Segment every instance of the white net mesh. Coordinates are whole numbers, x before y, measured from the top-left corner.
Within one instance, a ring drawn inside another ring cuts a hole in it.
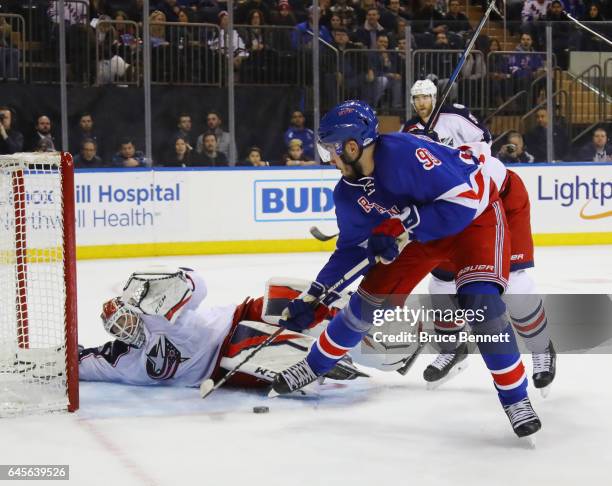
[[[0,417],[26,413],[62,410],[67,408],[65,309],[66,290],[64,276],[62,179],[60,167],[61,154],[16,154],[9,156],[0,156]]]

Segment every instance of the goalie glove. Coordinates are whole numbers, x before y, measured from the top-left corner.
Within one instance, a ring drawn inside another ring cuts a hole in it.
[[[133,310],[148,315],[156,315],[165,317],[171,324],[175,322],[180,312],[192,297],[194,289],[193,280],[180,268],[176,271],[162,272],[136,272],[131,275],[123,290],[122,301]]]
[[[109,300],[103,304],[101,316],[105,330],[123,343],[139,348],[144,344],[145,340],[144,325],[139,314],[127,307],[122,301],[119,296]]]
[[[368,238],[367,254],[371,263],[379,263],[388,264],[395,260],[404,248],[410,241],[410,231],[416,227],[420,222],[417,208],[415,205],[406,207],[400,215],[394,216],[385,220],[372,230],[372,235]]]
[[[329,311],[328,307],[336,300],[340,298],[340,294],[334,292],[330,292],[321,299],[321,297],[326,291],[326,286],[318,282],[313,281],[308,290],[304,292],[297,298],[290,302],[286,309],[282,312],[282,319],[279,320],[279,325],[291,330],[299,332],[311,327],[324,319]]]

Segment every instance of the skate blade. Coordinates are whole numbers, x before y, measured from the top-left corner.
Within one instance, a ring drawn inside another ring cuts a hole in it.
[[[549,395],[551,390],[552,384],[552,383],[540,389],[539,388],[542,398],[547,398]]]
[[[528,449],[535,450],[536,448],[536,439],[535,434],[533,434],[528,436],[519,438],[520,443],[526,448]]]
[[[284,394],[280,394],[272,388],[268,393],[267,397],[270,398],[283,397],[292,398],[315,397],[319,397],[319,392],[317,387],[314,384],[310,384],[302,388],[289,393]]]
[[[451,369],[447,375],[439,380],[432,382],[426,382],[426,389],[431,391],[435,390],[445,383],[454,378],[468,367],[470,362],[466,359]]]

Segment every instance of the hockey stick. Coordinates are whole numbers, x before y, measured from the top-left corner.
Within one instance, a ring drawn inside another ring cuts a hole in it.
[[[396,370],[400,375],[406,375],[413,365],[416,360],[416,358],[420,355],[423,350],[425,346],[425,342],[420,342],[415,352],[411,356],[407,358],[402,367]]]
[[[319,230],[317,226],[312,226],[309,231],[310,231],[311,235],[316,239],[323,242],[328,241],[338,236],[339,234],[340,233],[336,233],[331,235],[326,235]]]
[[[222,386],[246,363],[263,348],[272,343],[286,328],[280,326],[279,329],[269,336],[263,342],[258,345],[246,356],[244,360],[239,363],[216,383],[211,379],[204,380],[200,386],[200,394],[202,398],[205,398],[213,392]],[[365,258],[345,274],[340,280],[330,287],[324,292],[317,299],[312,302],[313,306],[317,305],[320,301],[324,299],[326,295],[335,290],[349,280],[357,275],[369,265],[369,259]]]
[[[395,371],[402,375],[406,375],[411,368],[415,362],[417,357],[421,354],[425,346],[425,342],[424,342],[419,339],[419,342],[417,348],[413,354],[405,359],[404,364],[400,368]],[[417,336],[419,336],[423,328],[422,322],[420,322],[417,331]]]
[[[588,27],[581,22],[576,19],[570,14],[566,12],[565,11],[565,16],[575,23],[580,27],[602,40],[609,45],[612,46],[612,41],[604,36],[593,30]]]
[[[436,123],[442,107],[444,104],[466,61],[480,33],[488,19],[492,11],[495,10],[501,17],[501,14],[495,5],[495,0],[491,0],[482,18],[470,40],[470,41],[462,53],[457,65],[447,82],[439,101],[434,108],[431,115],[424,128],[425,133],[429,132]]]

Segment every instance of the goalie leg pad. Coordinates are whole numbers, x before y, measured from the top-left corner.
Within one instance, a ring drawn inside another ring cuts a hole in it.
[[[288,307],[289,303],[295,299],[302,298],[306,295],[313,282],[308,280],[287,278],[285,277],[273,277],[266,282],[266,287],[263,299],[263,308],[261,318],[265,323],[278,325],[280,319],[285,319],[288,317],[282,315],[284,310]],[[315,326],[320,323],[323,319],[330,319],[337,313],[337,309],[343,307],[347,302],[348,293],[342,294],[332,292],[317,306],[315,314],[316,318],[315,321],[311,327]]]
[[[269,345],[263,348],[239,369],[242,374],[236,373],[237,378],[228,380],[230,384],[241,386],[255,385],[256,383],[244,378],[246,374],[266,384],[270,384],[278,373],[305,358],[315,339],[297,332],[285,330]],[[266,323],[253,321],[241,321],[236,327],[230,341],[223,351],[223,355],[220,361],[220,367],[226,370],[230,370],[243,361],[253,348],[262,342],[279,328]],[[363,375],[355,366],[347,362],[342,362],[344,374],[348,378]]]
[[[282,277],[272,277],[266,283],[263,305],[262,320],[269,324],[279,324],[279,320],[282,316],[282,312],[289,304],[293,300],[299,297],[300,294],[308,290],[312,282],[307,280],[286,278]]]
[[[269,345],[263,348],[251,359],[240,368],[241,372],[259,379],[267,383],[271,383],[277,373],[285,369],[306,356],[309,348],[314,342],[313,338],[290,331],[284,331]],[[253,321],[241,321],[236,327],[230,341],[222,352],[222,357],[220,361],[220,367],[229,371],[245,359],[254,347],[260,344],[279,328],[266,323]],[[239,383],[230,379],[229,383],[235,384],[245,384],[242,378]]]

